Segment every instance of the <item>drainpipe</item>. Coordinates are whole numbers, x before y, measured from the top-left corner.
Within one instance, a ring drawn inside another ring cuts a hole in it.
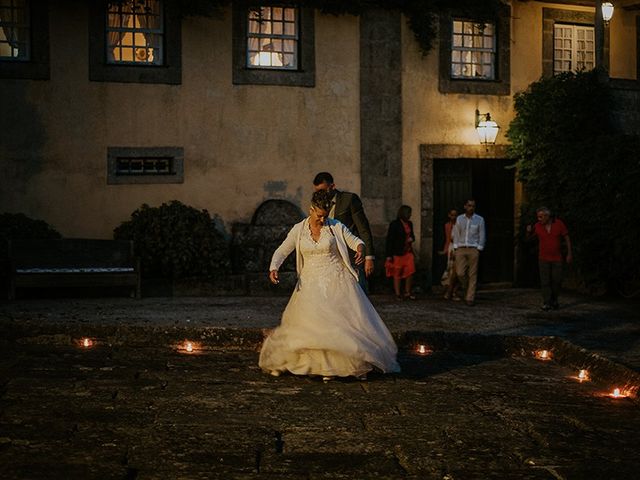
[[[595,64],[598,71],[598,76],[601,81],[608,81],[608,73],[604,64],[604,48],[605,30],[602,12],[602,0],[595,0],[595,23],[594,27],[595,35]]]

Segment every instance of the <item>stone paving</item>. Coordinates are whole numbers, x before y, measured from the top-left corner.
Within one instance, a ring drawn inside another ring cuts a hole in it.
[[[312,479],[316,478],[395,479],[595,479],[636,478],[640,465],[636,450],[640,440],[639,400],[609,398],[612,383],[576,381],[568,362],[535,360],[528,351],[466,348],[474,342],[451,343],[427,356],[417,355],[406,341],[399,357],[403,371],[397,375],[372,374],[366,382],[347,379],[323,383],[320,379],[285,375],[275,378],[258,371],[256,346],[262,329],[277,325],[286,297],[250,298],[221,298],[34,300],[0,304],[0,479]],[[472,308],[432,296],[398,304],[385,297],[373,297],[376,308],[398,338],[410,331],[424,332],[424,339],[466,334],[480,346],[484,339],[553,336],[620,362],[635,382],[640,365],[637,304],[566,296],[564,309],[550,313],[539,312],[537,292],[530,290],[481,291],[477,306]],[[185,337],[201,340],[203,349],[190,354],[175,348],[174,340]],[[89,349],[74,343],[83,334],[98,341]]]

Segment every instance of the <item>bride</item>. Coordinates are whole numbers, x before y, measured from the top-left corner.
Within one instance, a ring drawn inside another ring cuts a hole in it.
[[[362,379],[375,367],[383,372],[398,372],[400,368],[396,360],[397,349],[392,336],[357,282],[357,274],[349,260],[349,249],[356,251],[356,264],[364,261],[364,242],[353,234],[339,221],[327,217],[331,208],[331,192],[319,191],[313,194],[309,217],[292,227],[287,237],[274,253],[271,262],[269,277],[273,284],[279,283],[278,269],[295,248],[298,282],[282,317],[281,324],[265,340],[260,353],[259,364],[261,369],[276,376],[285,371],[300,375],[319,375],[328,380],[335,376],[355,376]]]

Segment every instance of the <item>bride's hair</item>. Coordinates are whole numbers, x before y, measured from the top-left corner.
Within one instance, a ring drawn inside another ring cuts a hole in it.
[[[327,211],[330,211],[332,205],[331,204],[333,196],[332,192],[324,190],[320,190],[313,193],[311,200],[311,206],[317,208]]]

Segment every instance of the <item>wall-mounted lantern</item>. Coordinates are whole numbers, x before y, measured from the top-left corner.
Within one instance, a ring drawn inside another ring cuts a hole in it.
[[[614,12],[614,6],[612,3],[608,2],[603,2],[601,5],[602,14],[603,20],[606,26],[608,24],[612,17]]]
[[[476,118],[475,122],[476,128],[479,138],[481,144],[486,145],[495,144],[497,135],[500,128],[495,121],[491,120],[490,113],[481,114],[477,109],[476,112]]]

